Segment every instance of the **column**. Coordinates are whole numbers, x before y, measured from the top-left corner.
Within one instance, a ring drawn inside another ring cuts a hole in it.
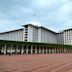
[[[56,47],[54,48],[55,50],[55,54],[56,52]]]
[[[28,54],[28,46],[26,46],[26,54]]]
[[[43,55],[44,53],[44,46],[43,48]]]
[[[40,46],[39,47],[39,55],[41,53]]]
[[[66,53],[66,49],[64,47],[64,53]]]
[[[56,52],[56,47],[54,48],[55,50],[55,54]]]
[[[11,45],[10,53],[11,55],[13,51],[12,50],[13,46]]]
[[[66,54],[67,52],[67,47],[66,49]]]
[[[46,55],[47,53],[47,45],[46,47]]]
[[[31,46],[31,54],[33,54],[33,46]]]
[[[62,52],[62,47],[61,49],[61,54]]]
[[[25,53],[24,52],[23,46],[22,44],[21,50],[21,54]]]
[[[53,54],[53,46],[51,49],[51,53]]]
[[[35,45],[35,54],[37,54],[37,47]]]
[[[61,48],[59,46],[58,50],[59,48],[59,53],[61,53]]]
[[[49,47],[47,47],[47,53],[49,53]]]
[[[4,47],[4,54],[6,54],[6,44]]]
[[[52,53],[54,53],[54,48],[52,46]]]
[[[49,48],[49,53],[51,53],[50,46]]]
[[[56,46],[56,53],[58,53],[58,48]]]
[[[63,49],[63,54],[64,52],[64,47]]]
[[[15,51],[17,55],[18,53],[18,44],[16,47],[16,51]]]

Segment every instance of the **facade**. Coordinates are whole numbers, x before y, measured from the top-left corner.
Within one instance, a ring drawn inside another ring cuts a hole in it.
[[[39,38],[38,36],[38,42],[45,43],[50,43],[57,44],[57,34],[54,32],[50,30],[43,27],[39,27],[39,36],[38,34]]]
[[[58,33],[55,32],[48,29],[44,27],[35,26],[31,24],[28,24],[24,25],[22,29],[15,30],[6,32],[0,33],[0,54],[41,54],[56,53],[72,53],[72,45],[71,47],[72,43],[72,29],[67,29],[62,31]]]
[[[0,40],[6,40],[19,41],[23,41],[23,29],[17,29],[19,30],[15,30],[6,32],[0,33]]]
[[[72,29],[67,29],[57,33],[46,28],[41,26],[36,26],[31,24],[27,24],[22,26],[24,27],[21,29],[11,31],[0,33],[0,40],[4,40],[15,41],[30,42],[32,42],[45,43],[58,44],[71,45],[72,45]]]
[[[72,29],[66,29],[68,30],[64,30],[64,44],[72,45]]]
[[[62,32],[57,33],[57,34],[58,40],[57,38],[58,44],[71,45],[72,45],[72,29],[65,29],[67,30],[63,30]]]
[[[58,33],[57,34],[57,43],[60,44],[64,44],[64,32],[63,31]]]
[[[57,37],[56,33],[50,30],[43,27],[41,27],[35,26],[31,24],[27,24],[23,26],[25,28],[21,29],[12,31],[1,33],[0,34],[0,40],[4,40],[17,41],[31,42],[47,43],[52,43],[56,44],[57,42]]]
[[[24,41],[27,42],[38,42],[38,34],[39,36],[38,32],[38,28],[39,30],[38,26],[30,25],[32,24],[26,24],[28,25],[24,25]]]

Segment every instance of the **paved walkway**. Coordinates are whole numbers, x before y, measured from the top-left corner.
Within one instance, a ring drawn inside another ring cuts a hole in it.
[[[10,55],[12,56],[6,55],[1,55],[0,58],[0,72],[72,72],[72,54],[37,54],[35,55]]]

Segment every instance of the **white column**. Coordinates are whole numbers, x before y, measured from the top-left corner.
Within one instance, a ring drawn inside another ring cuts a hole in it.
[[[11,45],[10,53],[11,55],[13,51],[12,50],[13,46]]]
[[[64,48],[64,53],[66,53],[66,48]]]
[[[43,55],[44,53],[44,46],[43,48]]]
[[[23,46],[22,44],[21,50],[21,54],[23,54],[24,51]]]
[[[46,55],[47,53],[47,45],[46,47]]]
[[[4,54],[6,54],[6,44],[4,47]]]
[[[28,46],[26,46],[26,54],[28,54]]]
[[[56,53],[56,46],[54,49],[54,53]]]
[[[49,47],[49,53],[51,53],[51,47]]]
[[[37,54],[37,47],[35,45],[35,54]]]
[[[33,46],[31,46],[31,54],[33,54]]]
[[[18,52],[18,44],[16,47],[16,55]]]
[[[39,47],[39,55],[41,53],[40,46]]]

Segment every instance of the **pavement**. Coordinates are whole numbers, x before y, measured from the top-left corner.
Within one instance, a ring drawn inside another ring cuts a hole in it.
[[[0,55],[0,72],[72,72],[72,54],[71,53],[68,53],[64,54],[37,54],[23,55]]]

